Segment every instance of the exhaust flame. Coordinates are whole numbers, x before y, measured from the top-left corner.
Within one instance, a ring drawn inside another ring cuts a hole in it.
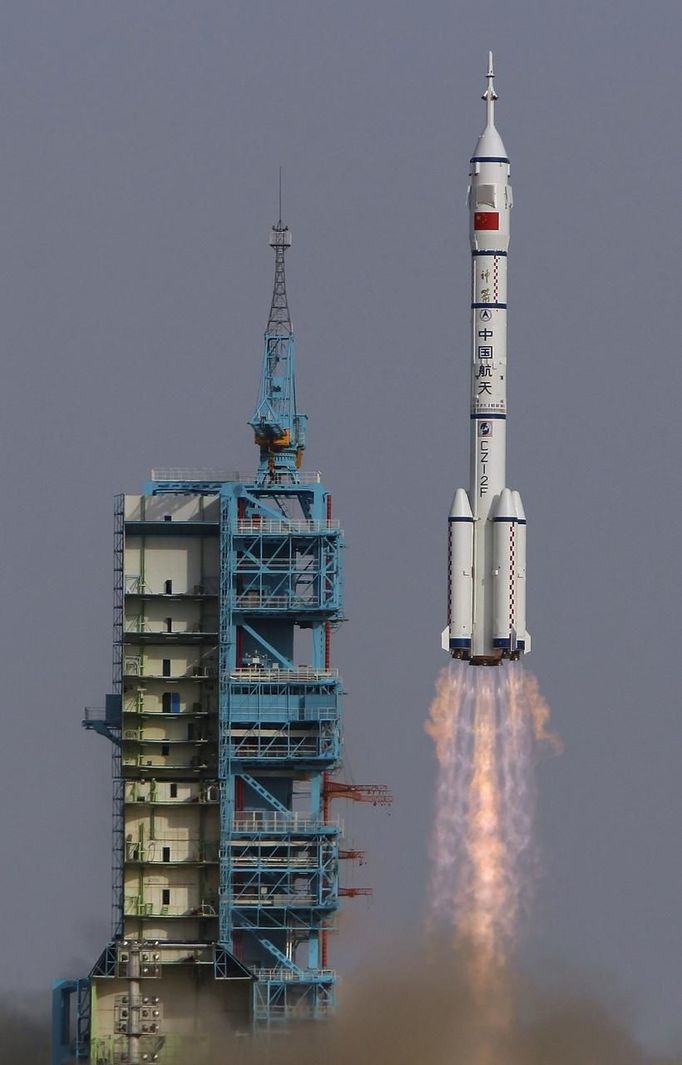
[[[434,740],[439,767],[436,795],[430,920],[432,927],[450,926],[458,943],[466,948],[472,992],[481,1006],[487,1002],[487,1029],[500,1031],[508,1024],[510,1008],[504,989],[506,965],[531,899],[536,869],[533,827],[535,796],[533,777],[534,747],[542,741],[558,749],[558,740],[547,731],[549,710],[538,689],[537,681],[514,662],[484,670],[454,663],[439,676],[426,730]],[[494,1057],[481,1046],[480,1062],[493,1061]]]

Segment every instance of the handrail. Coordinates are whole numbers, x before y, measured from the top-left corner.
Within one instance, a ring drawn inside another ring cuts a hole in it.
[[[164,627],[153,628],[152,625],[164,626],[161,620],[153,620],[141,617],[126,618],[125,625],[125,634],[143,634],[175,637],[210,636],[217,636],[218,632],[217,625],[213,628],[203,628],[197,627],[185,629],[174,629],[169,631]]]
[[[240,482],[250,484],[260,483],[262,475],[257,473],[246,473],[234,470],[203,468],[152,468],[151,473],[151,480],[157,483],[182,481],[189,482]],[[290,484],[295,483],[308,484],[321,482],[321,471],[299,471],[295,473],[284,472],[268,474],[264,479],[265,484]]]
[[[167,597],[168,593],[162,587],[157,591],[151,588],[143,576],[139,574],[124,574],[124,590],[126,595],[155,595]],[[217,596],[219,588],[219,579],[215,576],[206,576],[201,582],[182,592],[169,593],[173,596],[181,595],[188,596]]]
[[[298,982],[305,982],[316,979],[333,979],[335,976],[335,970],[327,968],[321,969],[305,969],[291,970],[283,967],[277,968],[252,967],[252,971],[259,979],[275,981]]]
[[[307,596],[294,594],[282,595],[277,595],[256,589],[252,589],[244,592],[233,592],[230,597],[232,604],[238,607],[263,607],[273,609],[303,608],[312,609],[332,609],[334,604],[329,602],[331,596],[324,597],[319,593],[313,593]]]
[[[312,817],[308,814],[291,813],[287,815],[276,812],[254,811],[235,813],[233,820],[233,831],[274,831],[286,833],[301,832],[315,832],[330,829],[341,831],[341,820],[337,818],[325,821],[318,817]],[[234,841],[242,846],[242,841]]]
[[[279,669],[271,667],[267,669],[257,668],[242,668],[230,671],[229,676],[230,681],[260,681],[267,682],[280,681],[285,684],[295,680],[321,681],[337,679],[339,675],[338,669],[316,670],[311,667],[299,666],[295,669]]]
[[[142,658],[137,656],[125,656],[123,666],[124,675],[150,679],[158,679],[170,681],[176,681],[184,679],[214,679],[218,672],[217,665],[213,664],[204,665],[194,664],[190,665],[185,671],[174,674],[169,678],[160,673],[150,673],[144,672],[144,662]]]
[[[276,521],[254,518],[237,520],[236,532],[249,534],[268,533],[273,534],[321,533],[340,530],[340,522],[334,519],[322,520],[291,520],[287,519]]]

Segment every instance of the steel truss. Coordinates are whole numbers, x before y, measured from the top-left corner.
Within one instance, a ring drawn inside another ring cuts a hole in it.
[[[329,663],[329,625],[342,619],[342,535],[328,517],[327,492],[322,484],[284,486],[278,481],[271,485],[225,486],[221,511],[219,776],[221,784],[220,900],[219,919],[221,944],[247,962],[257,978],[253,992],[253,1022],[265,1025],[294,1016],[318,1017],[327,1012],[334,1000],[334,973],[321,967],[320,939],[333,925],[338,902],[338,825],[325,823],[322,807],[323,774],[339,765],[341,750],[341,682]],[[294,632],[310,629],[310,664],[294,663]],[[305,816],[293,809],[295,789],[303,780],[308,787],[311,802]]]

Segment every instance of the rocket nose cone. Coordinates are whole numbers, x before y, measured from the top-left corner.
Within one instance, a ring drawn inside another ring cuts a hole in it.
[[[469,500],[467,493],[463,488],[458,488],[455,493],[449,515],[449,517],[467,520],[473,520],[473,515]]]
[[[474,158],[478,159],[482,158],[507,159],[507,152],[501,137],[495,125],[489,125],[486,126],[478,140],[474,153]]]
[[[510,489],[504,488],[500,494],[497,504],[494,509],[493,515],[495,520],[515,520],[517,517],[517,513],[513,494]]]
[[[520,494],[518,491],[514,490],[512,494],[516,512],[517,519],[520,521],[526,521],[526,516]]]

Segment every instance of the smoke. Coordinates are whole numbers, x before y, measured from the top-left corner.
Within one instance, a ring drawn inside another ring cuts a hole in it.
[[[44,1002],[39,1004],[31,999],[27,1001],[6,998],[0,1002],[0,1062],[4,1065],[45,1065],[49,1062],[50,1030],[46,1006],[47,995]]]
[[[549,993],[517,975],[508,975],[495,992],[492,1008],[481,1011],[470,977],[471,960],[463,949],[452,950],[439,946],[420,952],[418,948],[396,957],[375,970],[353,978],[343,990],[337,1016],[332,1020],[285,1026],[273,1035],[216,1046],[206,1065],[321,1065],[348,1065],[349,1061],[370,1065],[469,1065],[480,1060],[480,1045],[490,1046],[489,1016],[512,1006],[512,1020],[492,1045],[490,1065],[675,1065],[674,1061],[651,1057],[639,1046],[627,1023],[628,1008],[589,996],[577,982],[565,982],[561,991]]]
[[[463,951],[445,949],[441,946],[408,950],[342,985],[338,1014],[333,1020],[286,1026],[273,1035],[234,1041],[226,1036],[216,1038],[213,1052],[204,1060],[193,1056],[192,1065],[322,1065],[386,1065],[473,1065],[485,1020],[478,1011],[469,980],[469,959]],[[627,1022],[632,1013],[627,1004],[605,1001],[584,991],[585,980],[564,981],[559,991],[548,992],[515,974],[501,991],[506,1002],[513,1001],[514,1020],[496,1051],[495,1065],[682,1065],[682,1058],[659,1058],[648,1055],[638,1044]],[[49,1027],[45,1009],[32,1002],[0,1002],[0,1062],[4,1065],[46,1065],[49,1061]]]

